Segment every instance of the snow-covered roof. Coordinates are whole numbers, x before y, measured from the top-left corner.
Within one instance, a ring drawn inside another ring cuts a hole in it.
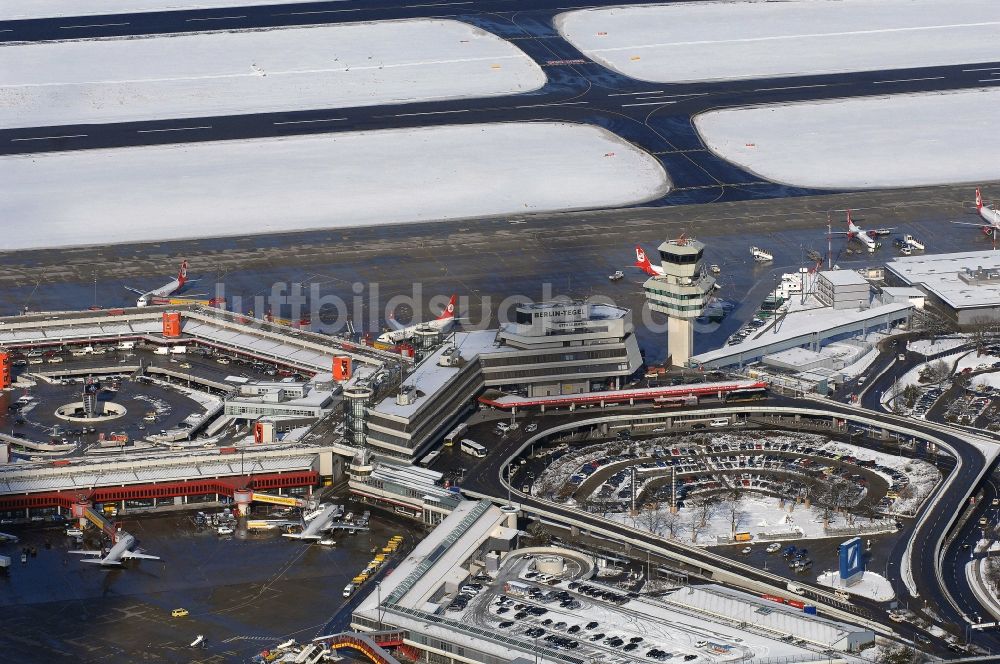
[[[835,286],[868,286],[869,282],[864,277],[852,270],[828,270],[819,272],[819,276],[825,279]]]
[[[867,631],[857,626],[830,620],[806,613],[802,610],[717,585],[703,586],[689,586],[676,590],[663,599],[668,603],[685,607],[731,620],[748,623],[781,635],[788,635],[827,647],[846,647],[849,635]]]
[[[899,257],[887,263],[886,268],[909,284],[921,287],[938,296],[950,306],[957,309],[972,307],[995,306],[1000,302],[1000,279],[976,280],[965,281],[958,274],[981,269],[987,273],[1000,271],[1000,253],[992,251],[965,252]]]
[[[398,404],[395,395],[387,397],[372,407],[372,411],[399,417],[410,417],[425,405],[455,377],[465,365],[473,361],[484,351],[501,352],[506,348],[495,344],[497,330],[481,330],[470,332],[459,332],[454,335],[454,343],[446,344],[427,357],[405,378],[403,385],[414,387],[418,391],[410,403]],[[464,360],[457,366],[440,366],[439,361],[454,346]]]

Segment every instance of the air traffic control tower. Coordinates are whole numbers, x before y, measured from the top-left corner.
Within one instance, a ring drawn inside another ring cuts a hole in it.
[[[703,263],[704,244],[696,240],[682,236],[675,240],[669,240],[658,246],[663,274],[651,277],[642,284],[651,310],[668,314],[668,336],[667,340],[668,362],[674,366],[685,366],[693,353],[693,320],[701,316],[715,285],[715,279],[708,272]]]

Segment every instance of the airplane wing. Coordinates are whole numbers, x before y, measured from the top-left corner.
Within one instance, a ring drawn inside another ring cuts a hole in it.
[[[157,556],[134,552],[130,551],[126,551],[122,556],[122,558],[127,559],[141,559],[156,560],[160,560],[161,558]]]
[[[389,317],[386,321],[387,326],[391,328],[396,331],[404,329],[406,327],[393,318]]]
[[[81,562],[100,565],[109,566],[121,566],[121,563],[118,561],[108,561],[104,559],[90,558],[81,561]]]
[[[991,225],[985,221],[978,223],[968,222],[950,221],[950,223],[957,225],[963,225],[977,227],[988,227]]]
[[[99,550],[72,550],[68,553],[79,555],[92,556],[103,556],[103,552]]]
[[[841,231],[831,231],[830,234],[833,235],[851,235],[852,233],[853,232]]]
[[[149,291],[145,291],[128,286],[123,286],[123,288],[131,292],[141,295],[145,295]]]
[[[323,528],[323,530],[336,530],[334,529],[353,531],[366,530],[370,529],[366,526],[361,526],[349,524],[338,523],[334,522]]]

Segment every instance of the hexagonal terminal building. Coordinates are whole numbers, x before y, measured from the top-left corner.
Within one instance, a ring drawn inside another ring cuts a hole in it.
[[[675,366],[685,366],[693,352],[693,320],[702,314],[716,283],[704,264],[703,255],[705,246],[702,242],[682,236],[678,239],[665,241],[659,247],[662,270],[662,275],[652,276],[644,282],[643,286],[650,309],[668,314],[668,361]]]

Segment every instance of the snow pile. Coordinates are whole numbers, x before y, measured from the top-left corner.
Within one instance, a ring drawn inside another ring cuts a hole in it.
[[[0,20],[11,20],[68,16],[81,16],[107,14],[122,14],[158,11],[192,10],[218,8],[274,5],[276,0],[5,0],[0,6]],[[313,0],[281,0],[281,4],[291,4],[315,1]]]
[[[963,345],[970,342],[968,337],[957,337],[955,338],[941,338],[933,340],[919,340],[908,342],[907,349],[911,351],[925,355],[934,355]]]
[[[852,585],[847,585],[840,577],[839,573],[835,571],[827,571],[817,576],[817,584],[838,590],[844,590],[852,594],[857,595],[880,602],[892,601],[896,597],[891,584],[886,578],[871,571],[863,571],[861,580]]]
[[[953,92],[856,98],[727,109],[700,114],[693,120],[704,142],[714,153],[767,179],[802,187],[843,188],[878,188],[973,182],[998,179],[995,156],[1000,147],[1000,137],[989,131],[1000,101],[1000,88]]]
[[[1000,60],[1000,46],[995,37],[1000,7],[994,0],[851,0],[820,2],[809,0],[786,0],[782,2],[690,2],[653,6],[604,8],[569,12],[558,16],[555,23],[561,34],[589,57],[614,70],[637,79],[665,83],[725,79],[765,78],[853,71],[876,71]]]
[[[362,106],[504,95],[527,92],[543,87],[547,79],[539,66],[511,43],[471,25],[451,20],[411,20],[233,32],[215,32],[121,39],[31,43],[0,47],[0,127],[6,128],[198,117],[197,126],[213,124],[205,116]],[[336,112],[321,117],[330,120],[323,126],[336,126]]]
[[[538,122],[449,126],[266,139],[0,157],[0,218],[17,221],[18,233],[5,234],[0,250],[82,245],[97,242],[128,243],[359,226],[626,205],[660,197],[669,189],[667,175],[656,159],[602,128],[577,124]]]

